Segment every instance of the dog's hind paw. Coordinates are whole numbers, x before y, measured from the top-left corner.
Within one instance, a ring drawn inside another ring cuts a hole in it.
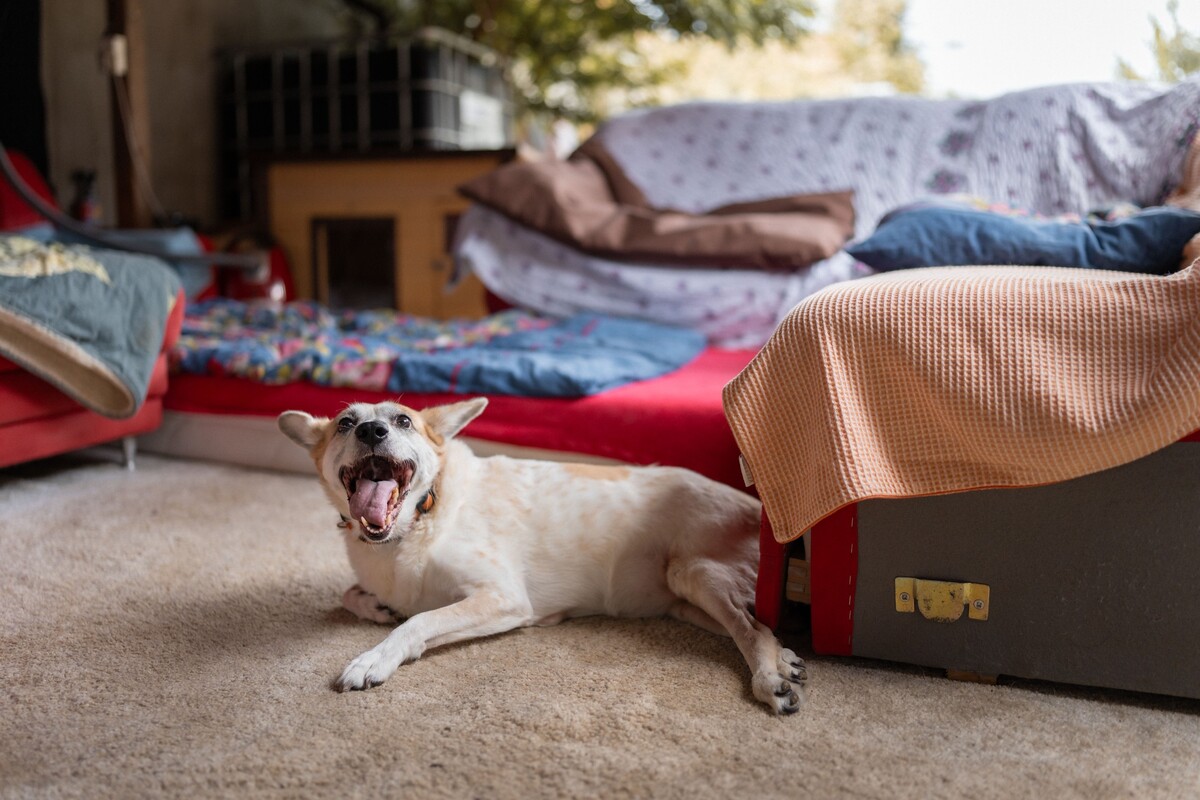
[[[789,649],[783,648],[780,652],[778,668],[780,675],[793,683],[802,684],[806,681],[808,676],[805,661]]]
[[[777,714],[785,715],[797,713],[803,700],[803,685],[794,685],[788,677],[781,673],[765,671],[754,675],[752,681],[752,690],[755,697],[768,706]]]

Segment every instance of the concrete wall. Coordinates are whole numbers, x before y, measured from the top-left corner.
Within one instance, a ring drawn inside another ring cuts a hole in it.
[[[146,37],[147,87],[149,114],[149,164],[155,193],[164,208],[209,223],[216,222],[216,112],[214,51],[220,47],[247,46],[337,35],[340,31],[334,0],[140,0]],[[43,0],[43,84],[46,92],[48,140],[52,180],[64,205],[71,199],[70,171],[81,167],[98,171],[98,194],[108,223],[115,218],[112,123],[108,80],[99,67],[98,51],[105,26],[105,3],[100,0]]]

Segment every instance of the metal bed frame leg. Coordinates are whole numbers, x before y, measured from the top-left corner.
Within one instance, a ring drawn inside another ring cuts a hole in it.
[[[126,436],[121,439],[121,446],[123,459],[122,463],[127,471],[133,472],[136,468],[135,461],[137,445],[135,436]]]

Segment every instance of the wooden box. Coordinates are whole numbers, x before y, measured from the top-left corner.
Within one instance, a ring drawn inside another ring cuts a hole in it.
[[[453,271],[450,252],[455,222],[470,203],[456,193],[456,187],[512,158],[511,150],[494,151],[413,153],[382,158],[315,158],[272,161],[265,167],[270,230],[289,255],[298,297],[336,306],[396,308],[407,313],[435,318],[480,317],[486,314],[483,286],[471,275],[448,294],[446,288]]]

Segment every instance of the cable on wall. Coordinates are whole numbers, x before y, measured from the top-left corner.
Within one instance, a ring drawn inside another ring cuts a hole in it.
[[[86,241],[102,247],[145,255],[177,263],[194,263],[259,272],[269,268],[266,253],[252,254],[218,253],[192,254],[171,253],[154,248],[115,241],[104,236],[102,232],[86,226],[64,214],[46,202],[23,180],[14,167],[2,142],[0,142],[0,171],[6,181],[28,205],[57,227],[68,231]]]

